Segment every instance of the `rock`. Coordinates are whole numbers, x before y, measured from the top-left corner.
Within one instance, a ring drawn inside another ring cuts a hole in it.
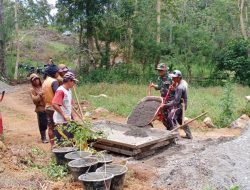
[[[250,119],[248,115],[244,114],[240,117],[241,120],[245,120],[248,121]]]
[[[247,124],[250,119],[249,116],[248,116],[245,114],[243,115],[239,118],[231,123],[230,126],[232,128],[244,128]]]
[[[7,149],[3,142],[1,140],[0,143],[0,151],[1,151],[5,152]]]
[[[98,96],[90,95],[93,97],[97,98],[102,97],[107,98],[109,97],[105,94],[99,94]]]
[[[203,121],[206,125],[207,126],[210,128],[214,128],[215,127],[210,117],[206,117]]]
[[[248,100],[246,101],[250,101],[250,96],[245,96],[245,98]]]
[[[108,113],[110,112],[106,109],[101,107],[97,107],[99,108],[95,109],[95,113],[99,114],[102,113]]]
[[[86,117],[89,117],[93,114],[91,112],[87,112],[83,115]]]
[[[190,119],[188,117],[184,117],[184,123],[188,122]]]
[[[16,156],[12,156],[11,160],[14,165],[17,165],[18,164],[18,160]]]

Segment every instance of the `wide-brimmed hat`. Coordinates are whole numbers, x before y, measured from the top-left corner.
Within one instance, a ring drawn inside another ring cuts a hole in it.
[[[160,63],[159,65],[158,63],[156,70],[162,71],[166,71],[168,68],[165,63]]]
[[[37,74],[33,73],[29,76],[30,81],[32,82],[36,79],[40,79],[40,78]]]
[[[58,72],[68,72],[69,70],[67,66],[63,64],[59,64],[58,66],[59,70]]]

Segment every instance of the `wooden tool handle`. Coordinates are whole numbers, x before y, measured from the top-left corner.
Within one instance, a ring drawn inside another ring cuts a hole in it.
[[[184,124],[177,127],[170,131],[171,132],[173,132],[180,128],[181,128],[189,124],[195,120],[203,116],[204,115],[205,115],[209,112],[205,112],[196,117],[192,119],[186,123],[184,123]]]

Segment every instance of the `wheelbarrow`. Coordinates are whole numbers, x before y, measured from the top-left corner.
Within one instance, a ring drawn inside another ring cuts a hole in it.
[[[162,105],[166,103],[170,96],[170,92],[174,89],[175,83],[172,83],[170,87],[166,96],[165,97],[151,96],[144,97],[137,105],[129,115],[127,119],[127,124],[128,124],[140,127],[150,126],[154,126],[152,124],[153,121],[158,120],[162,122],[163,122],[164,116],[163,112],[162,111]],[[149,90],[149,95],[151,95],[150,91]]]
[[[1,112],[0,115],[0,139],[3,134],[3,130],[2,117]],[[2,101],[5,94],[5,91],[3,91],[1,95],[0,102]]]

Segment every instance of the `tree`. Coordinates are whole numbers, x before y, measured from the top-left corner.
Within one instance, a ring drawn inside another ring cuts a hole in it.
[[[15,66],[14,79],[15,80],[17,81],[18,73],[18,68],[20,57],[20,48],[19,33],[18,15],[18,2],[19,1],[15,0],[15,23],[16,39],[16,62]]]
[[[247,37],[247,33],[244,19],[244,11],[245,9],[243,8],[247,7],[246,4],[245,0],[239,0],[239,4],[240,18],[240,23],[242,36],[243,36],[246,41]]]
[[[0,27],[1,25],[0,30],[0,74],[5,77],[6,76],[6,72],[5,57],[5,48],[4,31],[4,7],[3,0],[0,0]]]

